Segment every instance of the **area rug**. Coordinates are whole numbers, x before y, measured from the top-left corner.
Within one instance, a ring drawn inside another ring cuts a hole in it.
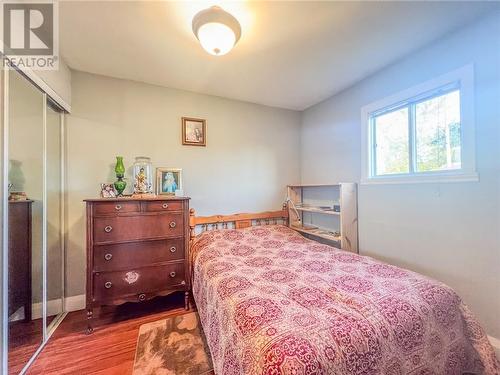
[[[194,312],[146,324],[140,326],[133,371],[133,375],[214,375],[212,363],[207,343],[201,327],[198,314]]]

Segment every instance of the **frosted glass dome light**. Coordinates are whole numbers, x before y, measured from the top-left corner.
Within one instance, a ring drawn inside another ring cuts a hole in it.
[[[239,39],[241,35],[241,28],[239,23],[236,18],[218,6],[214,6],[198,13],[193,19],[192,28],[195,35],[204,49],[209,53],[216,56],[226,55],[232,49]]]
[[[223,24],[219,23],[206,23],[199,28],[197,36],[203,48],[209,53],[213,55],[223,55],[229,52],[234,46],[236,39],[234,32],[230,28]]]

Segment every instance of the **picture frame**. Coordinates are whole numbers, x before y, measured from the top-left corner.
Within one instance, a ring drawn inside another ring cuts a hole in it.
[[[115,198],[118,196],[114,187],[114,184],[110,183],[101,183],[101,193],[100,191],[101,198]]]
[[[202,146],[206,146],[206,140],[207,136],[206,131],[206,120],[202,119],[187,117],[181,117],[182,131],[182,145]]]
[[[182,169],[174,168],[156,168],[156,191],[157,195],[175,195],[175,190],[183,190],[182,183]]]

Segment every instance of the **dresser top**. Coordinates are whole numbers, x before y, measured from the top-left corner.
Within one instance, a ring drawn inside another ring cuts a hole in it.
[[[143,198],[127,196],[126,197],[108,198],[98,198],[84,199],[85,202],[116,202],[121,201],[119,202],[128,201],[154,201],[177,200],[189,200],[189,197],[185,197],[165,195],[159,195],[161,196],[143,197]]]

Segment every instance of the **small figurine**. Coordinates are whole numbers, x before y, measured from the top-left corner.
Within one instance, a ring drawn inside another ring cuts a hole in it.
[[[150,193],[150,187],[147,181],[147,177],[145,173],[144,168],[140,168],[140,170],[136,177],[136,180],[134,186],[134,194],[145,194]]]

